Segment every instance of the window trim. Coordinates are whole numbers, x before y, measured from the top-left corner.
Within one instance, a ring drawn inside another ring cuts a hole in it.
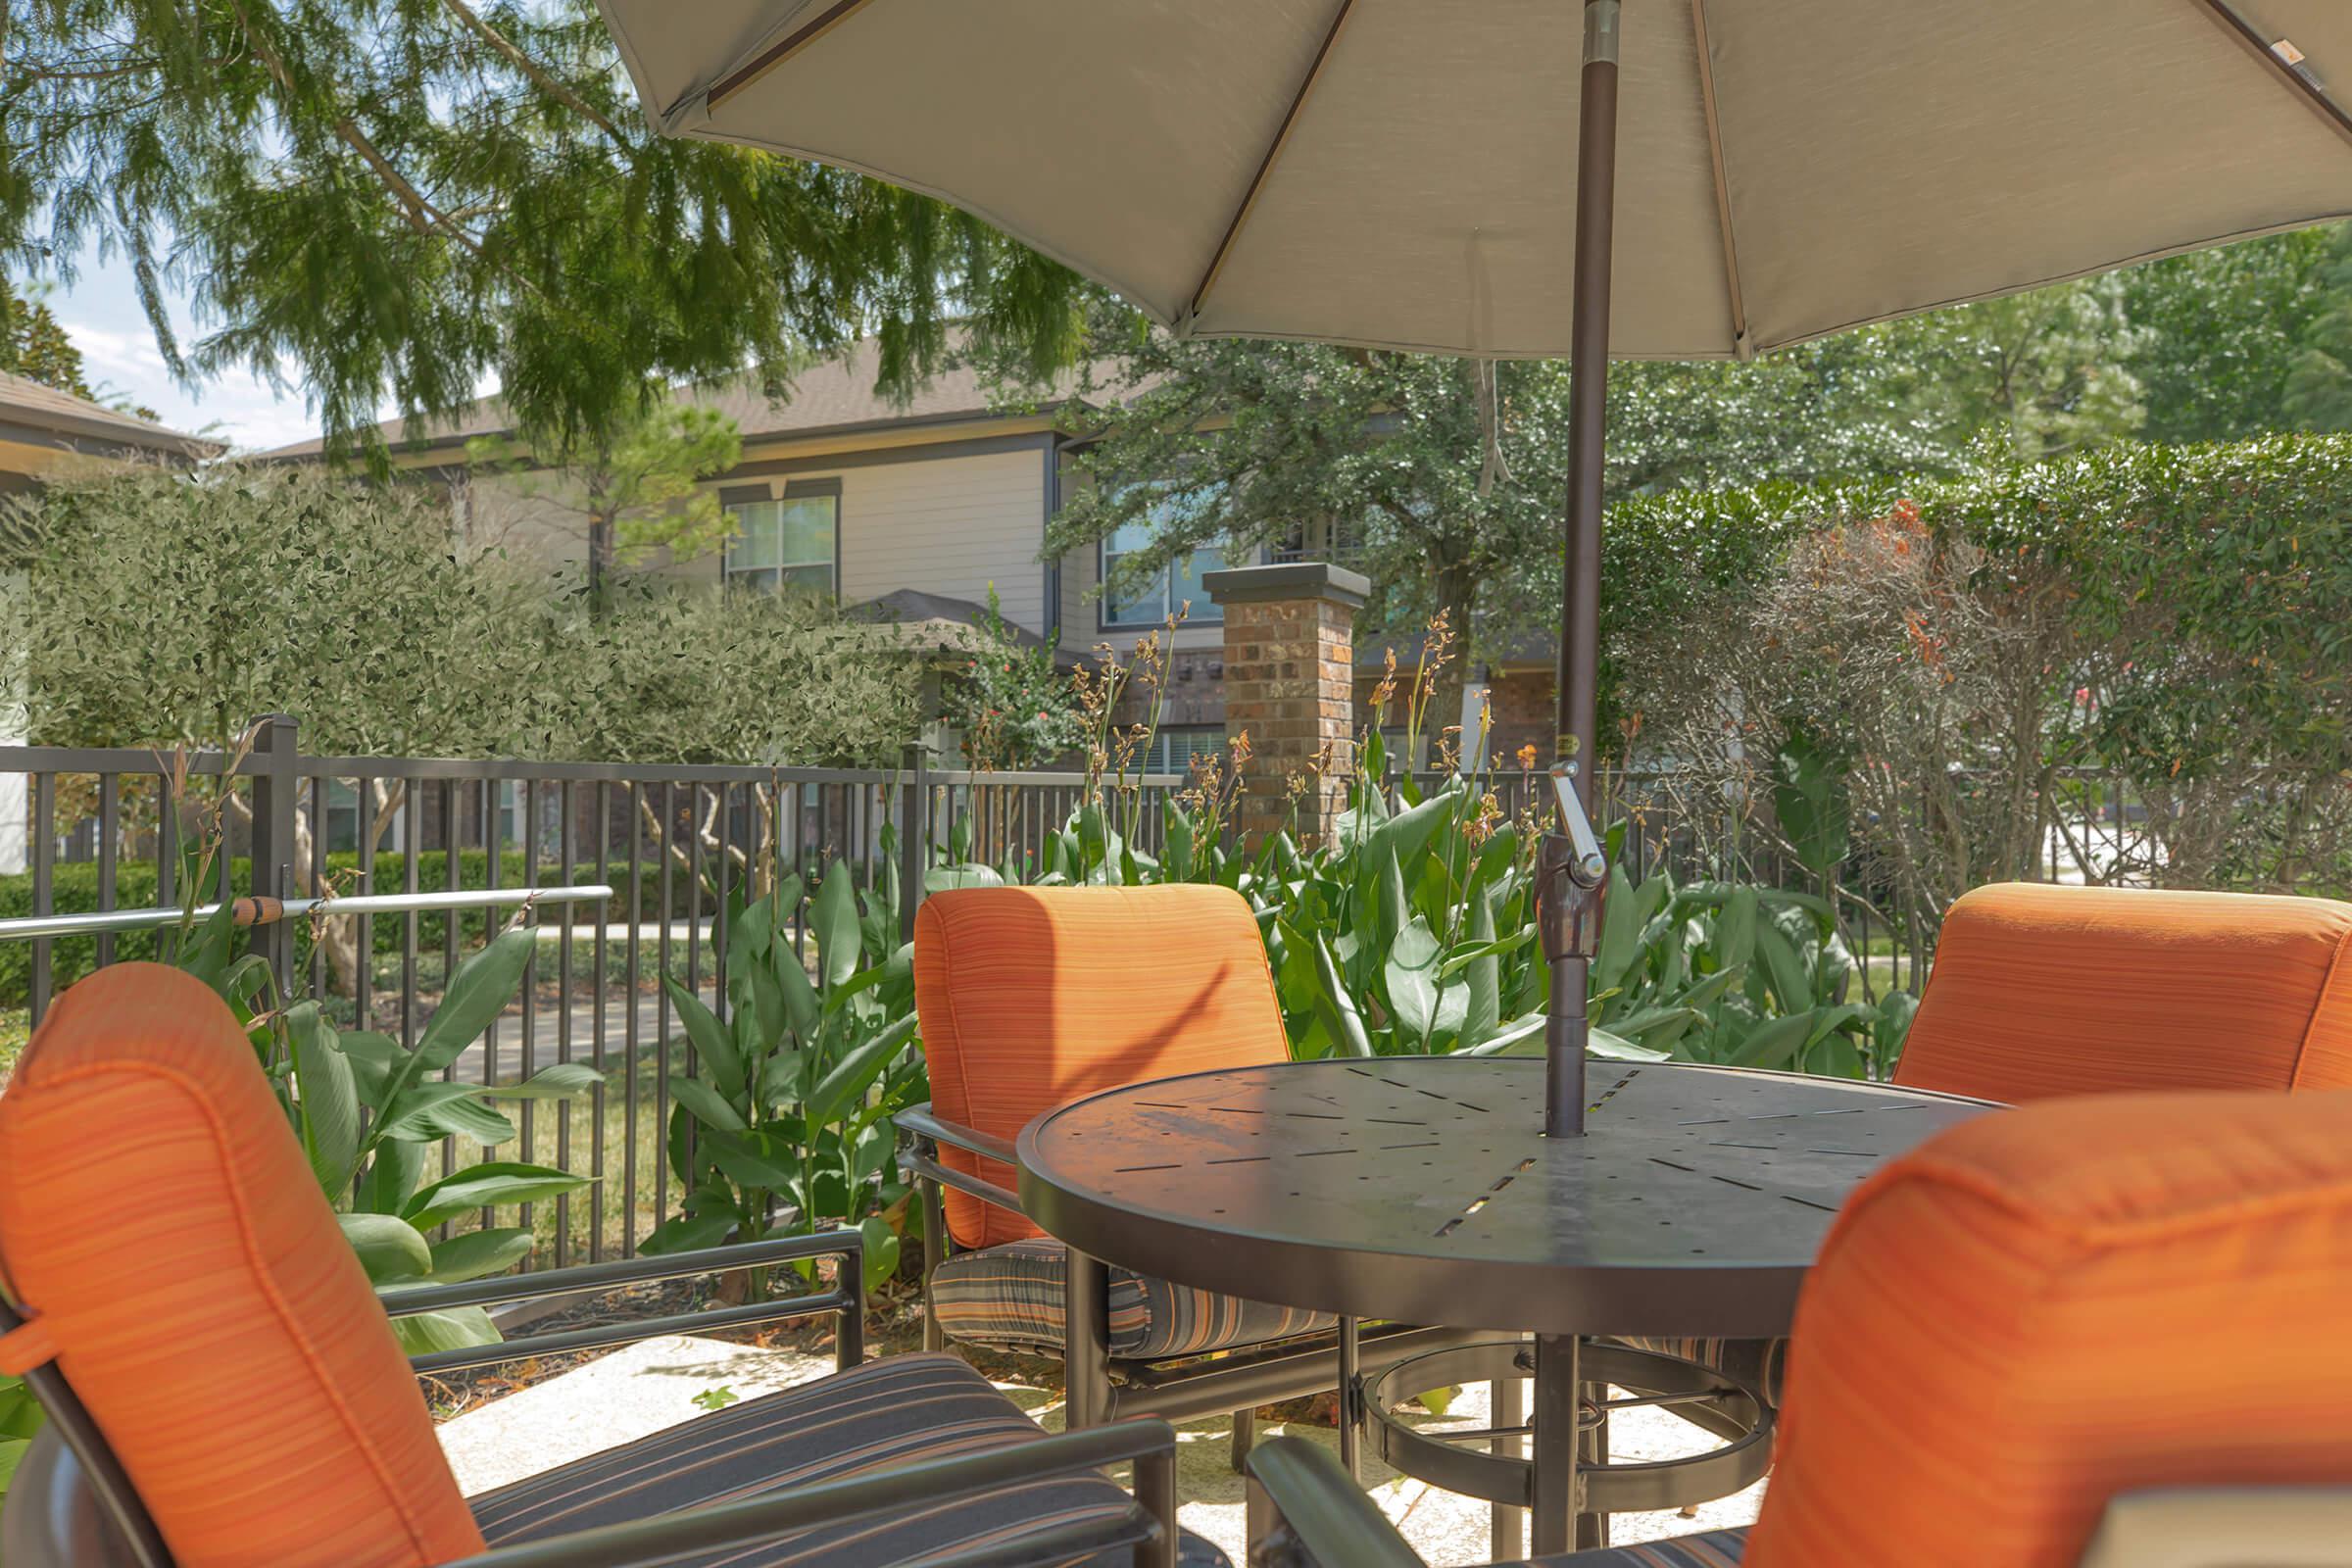
[[[1144,634],[1163,627],[1167,615],[1176,609],[1173,591],[1174,559],[1167,563],[1164,569],[1162,608],[1158,617],[1149,622],[1117,621],[1109,618],[1110,600],[1107,591],[1109,568],[1104,564],[1109,552],[1110,536],[1105,534],[1095,543],[1097,632]],[[1223,608],[1205,597],[1204,589],[1200,601],[1196,601],[1196,612],[1186,619],[1185,628],[1221,626],[1224,621]],[[1216,546],[1227,566],[1234,565],[1230,552]],[[1210,546],[1195,547],[1194,556]]]
[[[718,493],[722,511],[754,504],[826,498],[833,500],[832,554],[828,602],[838,606],[841,602],[843,570],[843,481],[837,476],[814,478],[788,478],[779,490],[767,485],[741,485],[721,486]],[[732,579],[738,574],[731,565],[738,529],[731,532],[720,554],[720,580],[722,591],[731,590]]]

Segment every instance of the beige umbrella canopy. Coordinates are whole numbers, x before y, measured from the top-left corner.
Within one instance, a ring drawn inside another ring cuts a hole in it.
[[[1508,356],[1569,353],[1582,4],[1567,0],[603,0],[646,108],[663,131],[743,143],[864,171],[964,207],[1182,329]],[[2352,212],[2352,151],[2344,126],[2268,46],[2284,39],[2316,76],[2352,82],[2352,4],[2335,0],[1625,0],[1622,22],[1612,346],[1617,357],[1704,358],[1766,350],[1857,324]]]
[[[1592,781],[1575,770],[1593,741],[1606,358],[1738,358],[1847,327],[2352,214],[2352,119],[2323,85],[2330,72],[2352,80],[2351,0],[599,0],[650,116],[662,132],[731,141],[861,171],[955,203],[1114,289],[1175,330],[1573,361],[1559,689],[1560,834],[1546,838],[1539,872],[1552,1001],[1545,1033],[1547,1132],[1583,1131],[1586,983],[1605,867],[1585,815]]]

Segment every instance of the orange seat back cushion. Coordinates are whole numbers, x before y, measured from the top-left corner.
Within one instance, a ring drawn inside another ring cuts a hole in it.
[[[1894,1079],[1904,1086],[2021,1103],[2053,1096],[2136,1090],[2264,1088],[2281,1091],[2352,1087],[2352,905],[2323,899],[2006,884],[1977,889],[1953,904]]]
[[[126,962],[100,971],[64,994],[36,1033],[0,1105],[0,1269],[131,1479],[180,1568],[418,1568],[484,1549],[441,1451],[417,1387],[383,1313],[233,1015],[202,982],[162,965]]]
[[[2082,1097],[1985,1116],[1949,1131],[1865,1184],[1836,1222],[1798,1306],[1774,1477],[1743,1568],[1820,1568],[1824,1564],[1900,1564],[1907,1568],[2074,1568],[2109,1499],[2125,1491],[2180,1486],[2341,1484],[2352,1468],[2352,1355],[2344,1351],[2343,1303],[2352,1298],[2352,1096],[2239,1093]]]
[[[934,1107],[944,1119],[1010,1140],[1039,1113],[1095,1092],[1184,1073],[1288,1060],[1287,1041],[1262,941],[1248,903],[1229,888],[1171,885],[1147,888],[996,888],[944,891],[919,906],[914,943],[915,987]],[[983,1248],[1041,1234],[1020,1216],[950,1189],[945,1196],[950,1232],[961,1248]],[[1002,1162],[943,1149],[942,1163],[1009,1188],[1016,1174]]]

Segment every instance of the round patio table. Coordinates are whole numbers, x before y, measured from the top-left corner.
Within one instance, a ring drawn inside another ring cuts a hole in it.
[[[1040,1116],[1018,1138],[1020,1194],[1029,1216],[1079,1255],[1218,1293],[1364,1319],[1534,1334],[1534,1548],[1567,1549],[1576,1491],[1579,1336],[1769,1338],[1788,1332],[1799,1287],[1840,1203],[1872,1172],[1937,1131],[1988,1109],[1986,1102],[1846,1080],[1691,1065],[1593,1063],[1586,1135],[1556,1140],[1543,1136],[1544,1063],[1533,1058],[1337,1058],[1200,1073],[1100,1093]],[[1074,1312],[1071,1356],[1084,1354]]]

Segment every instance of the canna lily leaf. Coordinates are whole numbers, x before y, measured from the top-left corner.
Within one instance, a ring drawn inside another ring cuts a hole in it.
[[[538,1201],[579,1190],[591,1184],[589,1179],[550,1167],[519,1162],[498,1161],[470,1165],[418,1191],[402,1206],[401,1217],[418,1230],[427,1230],[474,1209]]]
[[[788,1152],[779,1153],[772,1142],[760,1133],[731,1133],[706,1128],[703,1141],[712,1162],[728,1177],[748,1188],[778,1192],[796,1187],[803,1177],[797,1161]]]
[[[836,860],[824,878],[810,911],[810,927],[817,941],[820,977],[827,988],[844,982],[856,971],[862,951],[856,894],[853,885],[854,872],[847,860]]]
[[[1764,956],[1769,983],[1782,1010],[1788,1012],[1808,1008],[1814,1001],[1813,989],[1802,959],[1785,932],[1774,921],[1766,920],[1759,925],[1756,934],[1757,947]]]
[[[1438,1006],[1437,965],[1440,946],[1427,925],[1417,913],[1396,934],[1382,968],[1387,998],[1399,1026],[1400,1034],[1416,1047],[1425,1046],[1433,1032]]]
[[[432,1245],[430,1277],[433,1283],[456,1283],[504,1272],[528,1257],[536,1246],[531,1231],[517,1228],[494,1228],[466,1233]]]
[[[394,1320],[393,1327],[404,1353],[413,1356],[501,1343],[503,1338],[485,1311],[475,1306],[411,1315]]]
[[[1357,1056],[1371,1056],[1374,1052],[1363,1022],[1328,946],[1319,931],[1314,939],[1320,985],[1317,998],[1318,1011],[1323,1015],[1325,1026],[1336,1046],[1345,1054]]]
[[[1716,920],[1711,945],[1718,969],[1727,970],[1744,967],[1753,956],[1757,938],[1758,916],[1758,898],[1755,888],[1743,886],[1731,890]]]
[[[1518,1056],[1541,1055],[1544,1050],[1544,1034],[1547,1021],[1545,1013],[1531,1012],[1503,1025],[1495,1035],[1463,1054],[1478,1056]]]
[[[745,1066],[739,1048],[712,1011],[693,992],[674,977],[664,976],[662,983],[669,996],[685,1033],[710,1084],[729,1099],[739,1096],[745,1091]]]
[[[808,1115],[814,1121],[830,1121],[863,1095],[912,1038],[919,1020],[911,1013],[895,1021],[870,1039],[852,1049],[828,1071],[808,1097]]]
[[[488,1099],[567,1100],[588,1093],[605,1083],[605,1075],[586,1063],[570,1062],[551,1065],[520,1084],[487,1088],[480,1091]]]
[[[1731,1065],[1752,1068],[1777,1069],[1786,1065],[1804,1045],[1811,1031],[1813,1020],[1809,1012],[1770,1019],[1750,1032],[1731,1056]]]
[[[352,1066],[341,1048],[334,1029],[320,1015],[317,1002],[304,1002],[287,1010],[286,1022],[292,1043],[293,1065],[299,1097],[299,1132],[312,1171],[330,1200],[338,1200],[349,1183],[361,1151],[361,1102]]]
[[[421,1279],[431,1272],[432,1252],[424,1236],[408,1221],[397,1216],[369,1213],[337,1214],[337,1224],[356,1253],[371,1284],[380,1285],[397,1281]]]
[[[723,1212],[708,1212],[674,1217],[659,1226],[639,1244],[639,1251],[656,1255],[703,1250],[724,1244],[738,1222],[735,1214]]]
[[[748,1124],[743,1114],[708,1082],[673,1075],[667,1080],[672,1100],[709,1127],[729,1132],[747,1131]]]

